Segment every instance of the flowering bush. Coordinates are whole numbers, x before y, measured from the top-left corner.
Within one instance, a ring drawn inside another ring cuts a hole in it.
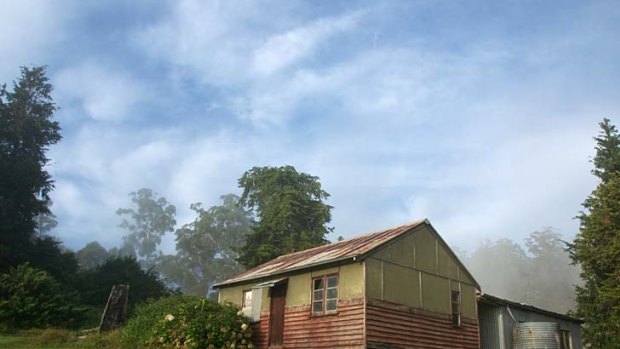
[[[251,333],[247,319],[242,316],[234,306],[229,304],[223,305],[201,298],[185,296],[172,296],[156,301],[138,309],[135,317],[142,320],[130,320],[125,330],[134,333],[141,332],[143,337],[140,343],[132,343],[144,347],[153,348],[212,349],[220,348],[235,349],[250,349],[255,348],[250,339]],[[131,321],[141,321],[140,325],[135,324]],[[148,313],[147,317],[141,316]],[[137,329],[141,328],[144,332]]]

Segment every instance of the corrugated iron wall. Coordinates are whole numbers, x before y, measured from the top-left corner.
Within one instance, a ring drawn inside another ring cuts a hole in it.
[[[510,349],[511,347],[506,347],[503,340],[504,336],[502,333],[504,330],[504,324],[502,320],[502,309],[499,307],[483,304],[479,304],[479,317],[480,339],[480,349]]]
[[[257,349],[264,349],[268,348],[269,332],[269,312],[265,311],[261,313],[260,321],[252,324],[252,339],[253,343]]]
[[[511,307],[509,312],[507,306],[493,305],[480,302],[479,307],[481,349],[511,349],[513,342],[513,335],[514,321],[510,315],[514,316],[517,322],[554,322],[559,323],[561,329],[571,331],[572,349],[583,349],[580,326],[573,322],[558,318],[533,312],[528,310]]]
[[[477,320],[463,318],[461,328],[453,328],[450,316],[442,314],[435,314],[400,305],[372,299],[368,299],[366,313],[367,349],[381,349],[432,348],[441,349],[445,348],[464,349],[479,349]]]

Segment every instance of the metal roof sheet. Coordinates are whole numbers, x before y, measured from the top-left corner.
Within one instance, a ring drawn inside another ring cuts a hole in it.
[[[218,283],[213,287],[219,287],[272,276],[309,268],[354,258],[365,254],[389,241],[418,226],[429,222],[425,219],[421,219],[408,224],[376,232],[366,234],[350,239],[284,255],[250,269],[224,281]]]
[[[585,323],[582,319],[540,308],[527,304],[509,300],[498,297],[485,293],[477,292],[477,298],[479,302],[490,304],[499,305],[507,305],[537,313],[544,314],[553,317],[566,320],[571,321],[578,323]]]

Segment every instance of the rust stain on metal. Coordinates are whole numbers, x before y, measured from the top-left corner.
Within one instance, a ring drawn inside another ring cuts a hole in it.
[[[419,220],[408,224],[376,232],[366,234],[350,239],[284,255],[253,268],[224,281],[213,286],[217,287],[262,278],[291,271],[309,268],[341,260],[344,260],[362,255],[383,244],[418,226],[428,221],[424,220]]]

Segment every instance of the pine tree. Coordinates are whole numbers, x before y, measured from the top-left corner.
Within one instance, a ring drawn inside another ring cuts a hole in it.
[[[61,139],[59,123],[52,118],[56,108],[51,96],[52,86],[45,74],[45,67],[22,68],[20,80],[14,83],[12,92],[6,89],[6,85],[0,86],[0,271],[29,259],[27,253],[35,237],[36,216],[49,214],[49,194],[54,186],[54,181],[45,168],[49,161],[46,155],[47,149]]]
[[[596,142],[596,154],[593,160],[594,168],[591,172],[601,180],[598,186],[583,203],[584,210],[577,217],[580,221],[580,231],[570,247],[571,256],[574,262],[581,265],[584,285],[576,287],[578,307],[577,314],[586,321],[584,328],[584,340],[594,348],[620,348],[620,134],[607,118],[600,125],[602,130],[598,137],[594,138]]]

